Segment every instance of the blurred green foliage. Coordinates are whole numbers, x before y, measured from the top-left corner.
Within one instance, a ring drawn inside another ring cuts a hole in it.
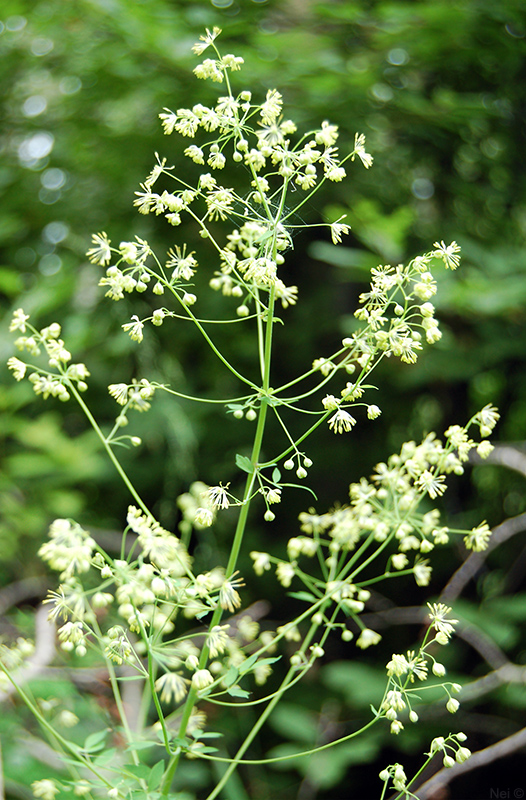
[[[321,436],[312,441],[313,478],[319,487],[320,509],[345,496],[348,485],[407,438],[465,419],[488,401],[503,409],[499,438],[521,444],[526,438],[526,349],[525,345],[526,123],[526,11],[522,0],[332,0],[133,0],[3,0],[0,25],[0,289],[5,320],[0,331],[0,536],[2,581],[43,570],[33,556],[52,518],[69,515],[93,527],[118,529],[129,499],[76,408],[35,398],[27,384],[15,384],[3,366],[13,347],[6,330],[11,310],[21,305],[43,325],[60,320],[69,349],[91,370],[89,402],[99,420],[112,420],[114,407],[106,385],[136,376],[167,382],[183,392],[236,393],[202,345],[187,330],[163,331],[138,348],[119,329],[135,308],[106,300],[97,285],[101,271],[84,258],[92,232],[103,229],[116,241],[142,235],[161,251],[174,244],[174,230],[132,209],[133,193],[152,167],[154,150],[176,165],[181,157],[162,133],[157,116],[162,107],[188,107],[212,90],[193,79],[190,47],[206,26],[221,25],[224,47],[246,58],[240,86],[264,93],[271,86],[283,92],[287,114],[305,128],[327,119],[341,126],[340,150],[352,147],[355,131],[364,131],[376,165],[318,195],[326,221],[345,213],[353,231],[344,246],[335,249],[314,229],[298,238],[286,266],[286,282],[300,286],[300,304],[289,311],[276,368],[286,376],[289,358],[308,363],[354,329],[354,306],[372,265],[406,259],[440,239],[459,241],[464,261],[457,275],[441,275],[438,301],[444,336],[413,369],[387,363],[378,378],[378,401],[385,416],[348,440],[335,440],[329,456]],[[130,426],[145,442],[140,452],[126,456],[126,467],[165,526],[177,525],[176,498],[196,477],[211,482],[231,478],[235,440],[249,423],[234,423],[214,413],[160,398],[147,416],[133,418]],[[486,517],[491,524],[526,509],[523,477],[496,467],[481,467],[447,494],[447,514],[466,526]],[[339,783],[355,758],[344,747],[319,768],[327,777],[320,793]],[[522,595],[499,643],[523,659]],[[479,593],[489,593],[495,630],[509,609],[504,559],[499,589],[504,596],[496,606],[490,581],[479,581]],[[323,691],[331,691],[353,665],[336,661],[322,674]],[[306,501],[300,496],[273,528],[273,535],[290,530]],[[293,748],[287,712],[273,718],[273,730]],[[250,359],[246,343],[229,332],[229,345],[239,363]],[[492,714],[508,717],[525,704],[521,702],[493,701]],[[350,688],[341,697],[343,716],[362,706]],[[212,547],[223,548],[228,532],[219,530],[217,541],[198,544],[203,558]],[[453,659],[459,672],[470,670],[470,658],[460,646]],[[446,557],[436,579],[437,592],[447,577],[454,556]],[[374,757],[378,743],[372,739],[364,744],[361,761]],[[321,208],[302,208],[305,222],[318,222]],[[268,534],[254,523],[254,548]],[[507,564],[520,554],[520,543],[506,550]],[[301,697],[290,714],[309,714]],[[194,230],[177,231],[192,248]],[[215,295],[204,302],[203,313],[213,313]],[[255,797],[267,797],[260,774]],[[373,674],[359,678],[348,679],[373,686]],[[304,782],[310,767],[298,766]],[[256,599],[261,587],[256,579],[252,589]],[[314,725],[314,716],[295,725]]]

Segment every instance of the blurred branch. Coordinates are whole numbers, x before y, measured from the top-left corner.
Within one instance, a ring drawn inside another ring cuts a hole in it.
[[[488,674],[463,686],[461,696],[463,701],[485,695],[499,686],[506,683],[526,684],[526,667],[515,664],[507,659],[505,654],[498,646],[484,631],[470,623],[460,621],[455,630],[456,636],[464,641],[472,647],[492,669]],[[428,615],[427,610],[419,606],[411,607],[393,608],[378,612],[362,615],[361,619],[367,626],[377,630],[395,625],[419,624],[428,625]]]
[[[481,463],[488,463],[498,464],[514,470],[526,477],[526,453],[516,447],[508,445],[495,445],[493,451],[483,460],[476,455],[469,459],[478,464]]]
[[[46,579],[33,577],[14,582],[4,588],[0,589],[0,615],[4,615],[9,608],[27,600],[44,596],[49,584]]]
[[[487,556],[501,544],[517,534],[526,530],[526,513],[510,518],[494,528],[487,549],[483,552],[472,552],[452,576],[444,588],[440,596],[442,602],[450,602],[459,596],[467,584],[480,570]]]

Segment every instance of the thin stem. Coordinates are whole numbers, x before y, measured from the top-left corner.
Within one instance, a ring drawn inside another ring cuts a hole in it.
[[[291,682],[296,671],[296,666],[291,666],[287,672],[278,691],[269,703],[256,722],[235,755],[220,781],[205,800],[213,800],[219,793],[241,761],[244,754],[267,719],[270,714],[279,701]],[[299,652],[303,654],[308,647],[314,636],[319,625],[315,623],[312,623]],[[331,601],[326,598],[323,603],[326,605]],[[306,756],[309,752],[300,754]],[[323,604],[320,609],[323,613]]]
[[[253,471],[247,476],[243,498],[228,562],[226,569],[227,578],[231,576],[235,571],[244,535],[249,513],[262,445],[269,400],[263,396],[260,404],[256,429],[252,448],[251,459]],[[268,392],[270,381],[271,354],[272,338],[274,292],[271,288],[265,336],[264,356],[263,389]],[[198,698],[198,691],[192,685],[185,704],[179,729],[179,738],[184,738],[192,711]],[[169,792],[179,761],[181,753],[180,747],[173,755],[166,769],[161,786],[161,794],[166,797]],[[215,610],[208,630],[219,624],[223,611],[219,605]],[[209,650],[206,641],[201,651],[199,667],[204,668],[208,660]]]
[[[80,394],[72,382],[68,380],[68,387],[76,399],[94,430],[124,483],[135,501],[149,518],[151,516],[151,512],[142,500],[114,453],[107,440]]]
[[[14,678],[0,661],[0,668],[8,678],[23,701],[40,724],[66,752],[70,753],[80,764],[98,778],[109,789],[113,789],[113,784],[103,776],[90,761],[83,756],[80,747],[61,736],[42,714],[39,708],[31,699],[22,687]],[[120,791],[118,797],[123,797]]]

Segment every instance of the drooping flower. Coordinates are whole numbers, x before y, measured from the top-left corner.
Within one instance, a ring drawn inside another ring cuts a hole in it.
[[[459,255],[461,248],[454,240],[450,245],[446,245],[443,240],[432,245],[435,249],[432,253],[432,255],[442,260],[447,268],[454,270],[460,265],[460,257]]]
[[[354,150],[350,160],[354,160],[357,155],[362,162],[365,168],[368,169],[372,165],[373,161],[373,156],[365,151],[365,141],[366,143],[365,135],[356,133],[355,136]]]
[[[91,262],[103,266],[107,265],[111,260],[111,252],[110,245],[111,243],[105,232],[103,232],[92,235],[92,242],[94,246],[87,251],[86,255]]]
[[[184,700],[187,692],[187,685],[188,681],[178,673],[172,672],[166,672],[157,679],[155,683],[156,690],[160,692],[160,700],[169,704],[174,697],[176,704]]]
[[[207,27],[206,30],[206,34],[199,37],[201,40],[193,45],[192,50],[196,55],[201,55],[214,41],[221,32],[221,28],[214,26],[211,32]]]
[[[343,409],[338,407],[335,414],[330,419],[328,424],[330,429],[335,433],[342,434],[340,433],[350,431],[356,423],[356,419]]]
[[[378,644],[381,639],[381,635],[371,629],[365,628],[361,632],[359,637],[356,642],[357,646],[362,649],[366,649],[371,646]]]
[[[143,339],[143,333],[144,323],[140,321],[137,315],[131,315],[132,323],[127,323],[122,325],[123,330],[129,333],[131,339],[140,343]]]

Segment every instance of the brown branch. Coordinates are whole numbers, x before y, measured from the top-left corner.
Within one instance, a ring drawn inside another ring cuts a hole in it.
[[[526,530],[526,512],[515,517],[510,518],[494,528],[487,549],[482,552],[473,552],[454,573],[444,588],[440,596],[442,602],[451,602],[459,596],[467,584],[480,570],[487,556],[498,546],[515,535]]]
[[[0,615],[4,615],[8,609],[30,599],[44,597],[49,582],[45,579],[35,577],[13,582],[0,590]]]
[[[516,447],[509,445],[495,445],[493,450],[486,459],[482,460],[476,455],[469,459],[474,463],[491,463],[504,466],[514,470],[526,477],[526,453]]]

